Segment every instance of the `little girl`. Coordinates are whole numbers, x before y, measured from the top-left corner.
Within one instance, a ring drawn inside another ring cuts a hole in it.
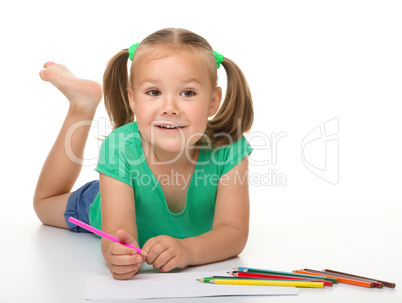
[[[68,98],[70,107],[60,132],[43,166],[34,195],[34,209],[43,224],[79,231],[85,231],[66,220],[72,216],[117,237],[122,242],[141,247],[149,254],[145,259],[133,249],[102,238],[101,243],[102,253],[114,278],[127,279],[133,276],[144,261],[163,272],[192,265],[197,265],[220,261],[237,255],[244,249],[248,236],[249,213],[248,174],[248,156],[253,150],[242,134],[251,128],[253,118],[252,99],[245,77],[234,62],[214,51],[205,39],[188,30],[168,28],[156,32],[129,48],[121,51],[109,61],[103,79],[103,89],[105,106],[115,129],[102,143],[97,168],[100,180],[89,182],[75,192],[70,192],[81,170],[83,154],[92,119],[102,96],[102,87],[96,82],[76,78],[64,65],[47,62],[39,75],[42,79],[51,83]],[[228,81],[225,99],[221,106],[222,90],[217,85],[217,69],[221,64],[225,69]],[[129,58],[132,62],[128,73],[127,65]]]

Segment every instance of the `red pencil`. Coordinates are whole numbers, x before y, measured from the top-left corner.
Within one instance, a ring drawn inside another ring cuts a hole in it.
[[[303,280],[315,282],[320,282],[324,283],[324,286],[332,286],[334,282],[330,281],[322,280],[315,279],[303,278],[292,276],[277,275],[265,274],[257,274],[255,273],[241,272],[232,271],[228,273],[234,276],[248,278],[256,278],[275,279],[296,280]]]

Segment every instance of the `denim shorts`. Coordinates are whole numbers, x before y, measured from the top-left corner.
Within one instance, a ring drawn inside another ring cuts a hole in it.
[[[81,221],[87,224],[90,224],[89,219],[89,211],[90,207],[98,193],[100,189],[99,183],[98,179],[87,183],[83,186],[72,193],[68,199],[64,215],[67,225],[69,229],[75,232],[90,232],[68,221],[68,217],[72,217]]]

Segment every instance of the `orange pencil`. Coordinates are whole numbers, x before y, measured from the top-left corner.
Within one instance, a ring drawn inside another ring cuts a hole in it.
[[[374,288],[383,288],[384,285],[377,281],[370,279],[366,279],[349,275],[345,275],[331,272],[320,271],[311,269],[304,269],[304,271],[306,271],[323,274],[325,275],[328,274],[342,278],[344,278],[361,281],[372,283]]]
[[[328,269],[324,269],[323,271],[325,272],[329,272],[331,274],[338,274],[351,277],[354,278],[358,278],[370,280],[376,281],[380,283],[381,284],[386,287],[395,288],[396,286],[396,284],[392,282],[388,282],[376,279],[369,278],[355,275],[344,273],[341,272]]]
[[[370,288],[373,288],[373,283],[358,280],[354,280],[351,278],[346,278],[337,276],[333,276],[329,274],[324,274],[318,273],[314,271],[302,270],[296,270],[292,272],[303,274],[313,274],[319,276],[327,277],[330,278],[334,278],[338,279],[339,283],[343,283],[352,285]]]

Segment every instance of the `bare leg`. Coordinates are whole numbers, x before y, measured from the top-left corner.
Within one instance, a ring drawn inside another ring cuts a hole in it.
[[[62,65],[51,62],[47,62],[44,66],[45,70],[40,71],[40,77],[45,81],[49,81],[65,95],[70,102],[70,106],[67,115],[56,140],[44,164],[38,180],[34,196],[34,208],[38,217],[43,224],[67,228],[64,217],[67,200],[71,193],[70,192],[81,171],[82,165],[77,159],[83,159],[83,155],[86,142],[90,128],[89,124],[77,127],[78,124],[83,121],[92,121],[97,107],[102,97],[102,89],[100,84],[94,81],[79,79],[74,76],[67,68]],[[67,150],[71,151],[75,157],[67,154]],[[75,129],[74,133],[71,129]]]

